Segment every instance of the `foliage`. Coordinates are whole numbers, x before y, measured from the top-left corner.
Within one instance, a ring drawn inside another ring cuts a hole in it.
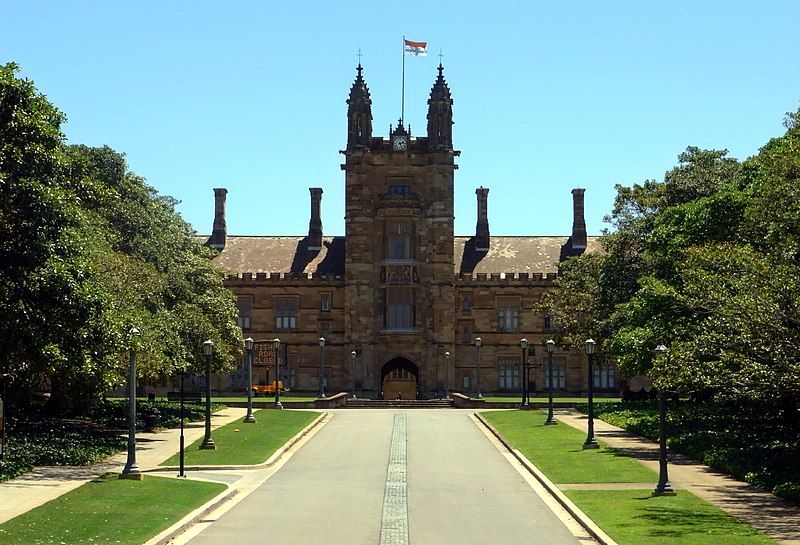
[[[84,543],[144,543],[226,489],[224,484],[183,479],[173,479],[148,475],[143,481],[122,480],[114,473],[92,481],[49,502],[0,525],[0,542],[8,545]]]
[[[713,390],[720,398],[764,401],[766,409],[782,414],[787,424],[800,431],[800,327],[800,215],[800,112],[787,115],[786,134],[767,143],[757,155],[741,162],[728,157],[725,150],[702,150],[690,147],[678,157],[678,165],[665,174],[663,181],[650,180],[627,187],[618,184],[615,205],[607,219],[615,230],[603,236],[604,255],[574,257],[564,265],[554,289],[543,297],[542,305],[555,317],[563,338],[570,342],[591,336],[599,341],[604,357],[616,361],[627,375],[652,374],[659,386],[685,390]],[[661,343],[669,348],[669,357],[656,361],[651,350]]]
[[[88,465],[99,461],[124,448],[128,440],[118,432],[120,431],[94,425],[85,421],[69,421],[39,417],[23,417],[15,420],[6,430],[5,458],[0,464],[0,482],[7,480],[29,471],[36,466],[73,465]]]
[[[181,413],[180,402],[175,402],[163,400],[150,401],[143,399],[137,399],[137,429],[145,429],[144,420],[144,414],[153,414],[154,424],[155,429],[175,428],[179,426]],[[87,416],[95,423],[117,429],[127,429],[128,423],[128,399],[118,399],[116,400],[108,400],[94,406],[92,410]],[[184,413],[186,421],[202,421],[205,417],[205,406],[204,402],[200,404],[184,403]],[[223,404],[212,402],[211,411],[215,413],[225,408]]]
[[[794,430],[786,425],[778,412],[769,410],[769,406],[761,402],[696,403],[688,401],[669,402],[668,422],[668,445],[674,450],[737,478],[768,489],[787,499],[798,499],[796,493],[800,485],[800,438]],[[659,432],[657,403],[653,402],[626,402],[595,405],[595,415],[609,423],[657,441]],[[587,405],[577,405],[578,410],[587,411]]]
[[[67,146],[60,127],[65,118],[29,81],[17,77],[18,66],[11,64],[0,67],[0,264],[0,363],[3,371],[14,375],[16,402],[25,402],[24,394],[49,384],[51,412],[62,414],[84,414],[105,393],[124,382],[129,364],[129,348],[137,351],[139,378],[148,383],[163,383],[182,369],[202,361],[202,342],[209,338],[216,343],[214,370],[231,368],[242,344],[233,295],[222,286],[223,273],[211,263],[212,252],[197,243],[193,230],[175,211],[176,200],[158,194],[144,179],[128,171],[124,156],[107,147]],[[143,332],[140,339],[133,338],[128,331],[135,326]]]

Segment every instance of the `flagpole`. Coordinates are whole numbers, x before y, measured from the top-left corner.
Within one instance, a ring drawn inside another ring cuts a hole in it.
[[[403,44],[401,49],[402,55],[402,76],[401,99],[401,116],[400,118],[402,126],[404,119],[404,107],[405,73],[405,37],[403,34]]]

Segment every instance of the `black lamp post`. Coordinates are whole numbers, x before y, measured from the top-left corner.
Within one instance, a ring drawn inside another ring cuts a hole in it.
[[[357,353],[354,349],[351,353],[352,367],[352,398],[356,400],[356,363]]]
[[[556,424],[553,414],[553,365],[552,358],[556,343],[551,339],[545,342],[545,346],[548,357],[548,415],[544,425],[551,425]]]
[[[320,356],[319,379],[319,398],[325,398],[324,383],[324,350],[326,342],[325,337],[320,337],[318,341],[320,348]]]
[[[482,340],[479,336],[475,339],[476,353],[476,364],[477,368],[476,383],[476,390],[477,388],[476,397],[478,399],[482,399],[481,384],[480,380],[481,376],[481,370],[480,365],[481,363],[480,350],[482,346]]]
[[[527,358],[528,342],[526,338],[522,338],[519,344],[521,349],[521,368],[522,390],[522,396],[520,409],[524,409],[528,407],[527,378]]]
[[[450,353],[451,352],[447,351],[444,353],[445,361],[445,400],[450,400],[449,389],[449,367]]]
[[[275,351],[276,372],[275,381],[275,389],[274,408],[279,409],[283,409],[282,404],[280,400],[280,392],[281,380],[280,382],[281,370],[279,354],[281,343],[280,338],[276,338],[273,340],[273,344]]]
[[[247,354],[248,373],[247,378],[247,413],[243,421],[246,423],[255,423],[256,420],[253,414],[252,403],[252,394],[253,390],[252,381],[252,369],[254,346],[254,340],[249,337],[245,341],[245,346]]]
[[[6,424],[6,408],[8,396],[6,394],[7,390],[6,385],[9,376],[7,372],[0,374],[0,378],[3,382],[3,396],[0,400],[0,463],[5,459]]]
[[[595,449],[599,446],[594,436],[594,419],[593,396],[593,363],[596,346],[595,340],[589,339],[584,342],[585,351],[588,357],[588,426],[587,437],[583,447],[585,449]]]
[[[659,421],[659,481],[652,494],[654,496],[674,496],[676,493],[668,479],[666,432],[666,395],[663,387],[658,389]],[[656,357],[666,357],[668,362],[669,355],[668,350],[665,345],[659,345],[654,350]]]
[[[131,345],[129,352],[129,430],[127,446],[127,458],[125,466],[120,477],[125,479],[142,480],[143,476],[136,462],[136,381],[137,374],[136,367],[136,360],[137,356],[135,342],[141,336],[141,332],[138,328],[134,327],[129,330],[130,335]]]
[[[199,449],[208,450],[215,450],[216,446],[211,435],[211,387],[210,383],[211,377],[211,365],[214,348],[214,344],[212,340],[208,340],[203,343],[203,351],[206,361],[206,372],[205,383],[206,396],[205,419],[205,435]]]
[[[179,472],[178,477],[186,477],[185,472],[185,448],[184,425],[185,414],[184,405],[185,402],[184,397],[184,387],[186,372],[185,367],[181,367],[180,372],[180,426],[179,449]]]

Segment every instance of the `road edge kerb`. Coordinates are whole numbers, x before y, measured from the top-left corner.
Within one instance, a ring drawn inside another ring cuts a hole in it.
[[[479,413],[472,413],[508,450],[545,488],[572,517],[594,538],[603,545],[619,545],[601,529],[584,513],[531,462]]]
[[[320,415],[273,453],[268,460],[259,464],[247,465],[225,465],[185,466],[184,471],[235,470],[252,470],[263,469],[271,466],[287,451],[316,427],[320,424],[325,417],[329,415],[329,411],[323,411]],[[145,473],[171,472],[180,470],[179,466],[155,466],[157,467],[144,469],[140,470]]]
[[[239,492],[229,484],[227,489],[205,504],[199,507],[172,525],[144,543],[144,545],[165,545],[180,535],[193,526],[224,503],[232,499]]]

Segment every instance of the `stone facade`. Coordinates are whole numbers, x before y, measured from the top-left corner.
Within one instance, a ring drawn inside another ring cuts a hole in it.
[[[551,334],[547,318],[531,310],[555,278],[559,262],[569,256],[599,249],[596,237],[587,237],[583,211],[583,189],[573,190],[574,233],[567,237],[490,237],[487,188],[476,189],[478,216],[475,236],[454,236],[454,176],[460,151],[453,149],[452,129],[453,101],[441,67],[430,94],[427,135],[414,138],[401,119],[385,138],[372,136],[371,98],[360,65],[348,101],[348,133],[343,165],[346,186],[345,237],[324,237],[320,215],[322,188],[311,188],[311,215],[307,237],[235,237],[225,233],[225,189],[215,189],[215,229],[206,243],[220,251],[215,261],[235,274],[225,283],[237,296],[243,333],[259,342],[280,337],[288,363],[280,377],[297,391],[318,391],[321,362],[326,392],[350,391],[354,382],[360,395],[371,397],[430,397],[447,389],[473,395],[478,387],[478,359],[482,393],[520,391],[521,338],[529,340],[530,388],[537,391],[545,390],[544,369],[546,355],[542,344]],[[578,393],[587,389],[586,356],[578,349],[559,348],[554,355],[556,392]],[[274,356],[258,358],[254,383],[274,380]],[[614,391],[619,378],[614,369],[600,369],[595,375],[595,387]],[[238,389],[241,373],[232,375],[232,387]],[[474,343],[480,336],[482,348]]]

